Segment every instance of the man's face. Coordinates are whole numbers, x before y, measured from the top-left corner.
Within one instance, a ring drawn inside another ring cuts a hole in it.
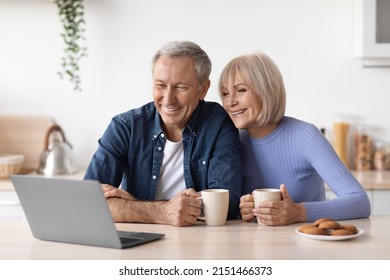
[[[162,119],[162,124],[169,140],[169,136],[180,135],[200,101],[205,97],[209,86],[209,82],[205,83],[201,88],[196,76],[195,65],[193,59],[179,57],[161,56],[155,64],[153,71],[153,95],[154,103]]]

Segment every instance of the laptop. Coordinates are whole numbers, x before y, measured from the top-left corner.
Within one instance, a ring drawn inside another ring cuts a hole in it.
[[[32,233],[36,239],[59,242],[105,247],[122,249],[131,247],[160,239],[165,235],[158,233],[136,232],[118,231],[115,226],[111,214],[100,186],[100,182],[89,180],[82,180],[51,178],[41,176],[21,175],[12,175],[11,179],[24,211]]]

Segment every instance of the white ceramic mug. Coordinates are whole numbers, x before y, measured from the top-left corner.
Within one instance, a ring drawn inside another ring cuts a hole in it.
[[[226,223],[229,205],[229,191],[226,189],[206,189],[201,191],[201,195],[198,199],[202,200],[203,216],[197,218],[205,221],[207,225],[216,226],[220,226]]]
[[[259,203],[266,201],[281,201],[282,199],[282,195],[280,189],[264,188],[262,189],[256,189],[252,192],[254,199],[254,204],[255,208]],[[259,224],[264,224],[260,222],[259,221],[259,219],[258,222]]]

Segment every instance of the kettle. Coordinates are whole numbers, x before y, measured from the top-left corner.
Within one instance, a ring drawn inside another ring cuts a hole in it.
[[[45,149],[41,154],[38,172],[39,173],[47,175],[66,174],[71,174],[77,172],[77,170],[71,149],[73,147],[66,141],[64,133],[60,126],[56,125],[52,125],[48,130],[45,137]]]

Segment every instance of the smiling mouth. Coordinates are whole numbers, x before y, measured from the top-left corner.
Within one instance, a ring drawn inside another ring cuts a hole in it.
[[[232,112],[230,113],[234,116],[236,116],[240,115],[246,111],[248,109],[243,109],[241,110],[240,110]]]
[[[163,107],[165,111],[170,112],[175,112],[179,110],[180,109],[182,108],[180,107],[173,108]]]

